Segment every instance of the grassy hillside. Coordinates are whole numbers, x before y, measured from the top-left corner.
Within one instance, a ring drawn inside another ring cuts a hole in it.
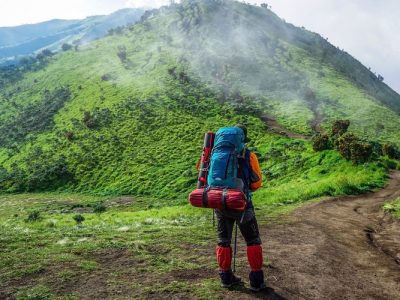
[[[122,35],[110,36],[87,45],[77,51],[73,50],[36,62],[36,71],[27,71],[10,83],[6,83],[0,94],[0,185],[4,191],[34,191],[56,189],[104,194],[132,194],[173,199],[185,197],[195,183],[196,175],[193,166],[199,154],[203,132],[229,124],[242,123],[248,125],[253,141],[250,146],[259,151],[266,176],[272,171],[271,185],[295,180],[300,185],[311,181],[318,169],[328,178],[325,184],[318,177],[305,193],[310,196],[341,193],[349,178],[361,171],[350,166],[342,168],[348,163],[334,154],[314,153],[308,143],[299,141],[299,150],[284,138],[268,134],[260,117],[265,113],[273,115],[283,126],[296,131],[309,134],[318,127],[328,127],[333,119],[348,118],[352,121],[351,130],[370,139],[398,142],[399,119],[395,105],[384,103],[362,87],[361,76],[351,79],[351,71],[343,70],[330,59],[323,60],[307,48],[309,44],[321,40],[319,36],[286,24],[269,10],[230,1],[184,1],[182,5],[176,5],[147,13],[143,22],[124,30]],[[366,165],[366,176],[353,176],[364,187],[377,186],[376,181],[368,179],[370,174],[381,184],[382,174],[383,166]],[[376,81],[376,90],[387,99],[391,99],[384,84]],[[276,143],[282,148],[277,156],[267,156]],[[292,171],[283,172],[285,164],[295,166]],[[343,180],[336,173],[349,168]],[[330,179],[338,182],[337,189],[330,184]],[[303,177],[297,176],[301,166]],[[362,73],[359,69],[350,70]]]

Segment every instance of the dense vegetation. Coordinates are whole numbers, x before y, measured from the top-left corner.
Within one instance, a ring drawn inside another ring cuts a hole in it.
[[[318,134],[313,137],[313,149],[316,151],[321,151],[331,149],[336,149],[345,159],[350,160],[355,164],[365,163],[372,160],[376,160],[384,156],[391,160],[400,160],[400,150],[394,145],[386,143],[382,145],[381,143],[367,140],[359,137],[352,133],[347,132],[350,125],[350,120],[338,120],[333,123],[331,134]],[[390,163],[395,166],[391,168],[396,168],[396,162]]]

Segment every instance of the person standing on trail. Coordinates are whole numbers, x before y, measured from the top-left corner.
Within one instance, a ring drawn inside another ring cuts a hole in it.
[[[217,220],[218,243],[216,247],[216,255],[219,268],[219,273],[222,287],[227,288],[241,283],[241,279],[234,275],[231,267],[232,255],[232,249],[231,245],[233,229],[236,221],[242,235],[246,241],[248,262],[251,270],[249,274],[250,285],[250,289],[257,292],[265,287],[264,274],[262,269],[263,263],[261,241],[257,222],[250,194],[262,186],[262,177],[258,161],[257,156],[245,147],[241,155],[238,159],[238,188],[242,189],[247,196],[247,203],[244,212],[226,209],[214,209]],[[247,128],[243,125],[239,124],[235,126],[243,130],[245,137],[244,143],[250,142],[247,136]]]

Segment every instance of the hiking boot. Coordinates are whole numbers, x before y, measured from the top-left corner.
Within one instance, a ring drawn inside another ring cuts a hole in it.
[[[264,279],[264,274],[262,270],[260,271],[251,271],[249,275],[250,283],[250,290],[257,292],[261,291],[261,290],[266,288],[266,285]]]
[[[235,276],[232,271],[228,271],[224,272],[220,272],[219,275],[221,279],[221,287],[225,288],[229,288],[235,285],[237,285],[241,283],[242,282],[240,277]]]

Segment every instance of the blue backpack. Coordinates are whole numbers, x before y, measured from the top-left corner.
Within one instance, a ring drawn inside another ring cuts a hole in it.
[[[208,185],[212,187],[235,188],[237,184],[238,170],[238,156],[240,156],[245,147],[245,142],[244,144],[245,136],[243,130],[237,127],[225,127],[219,129],[216,134],[210,162],[210,167],[207,179]]]

